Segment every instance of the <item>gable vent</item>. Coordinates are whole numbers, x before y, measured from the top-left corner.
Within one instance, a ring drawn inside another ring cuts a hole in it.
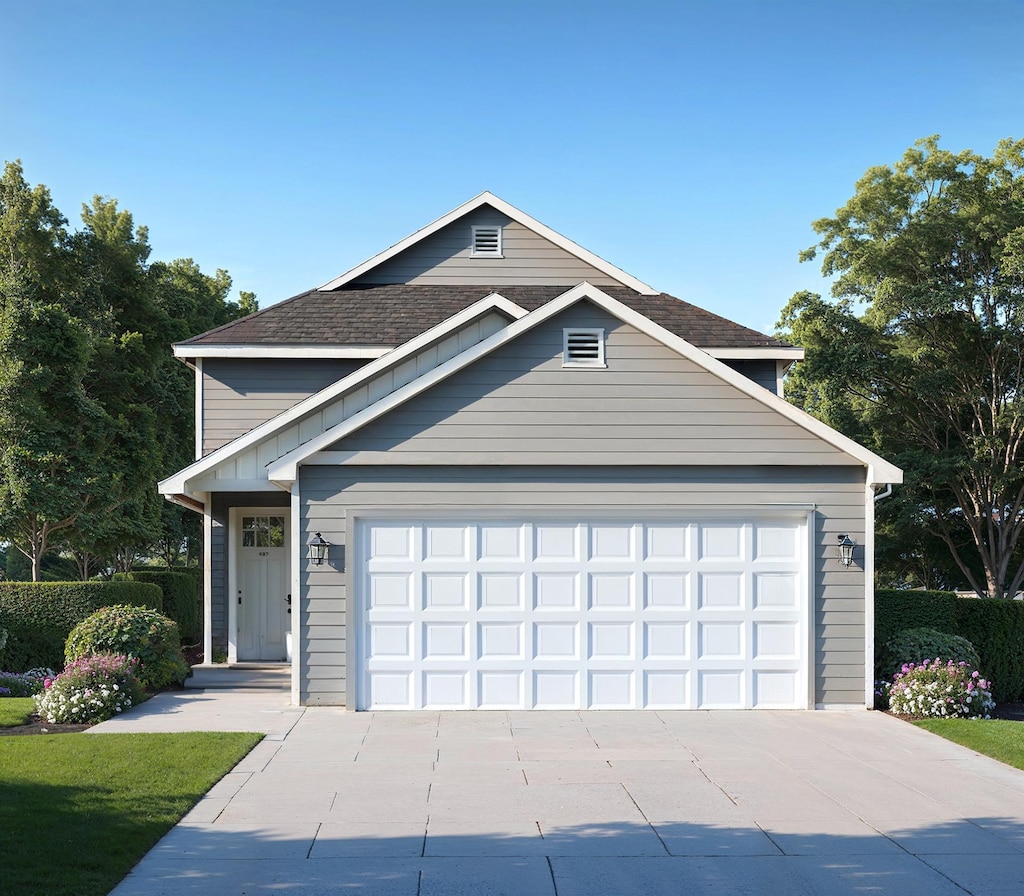
[[[473,226],[472,231],[472,256],[502,257],[502,228],[498,226]]]
[[[564,329],[563,334],[563,367],[605,367],[605,334],[603,329]]]

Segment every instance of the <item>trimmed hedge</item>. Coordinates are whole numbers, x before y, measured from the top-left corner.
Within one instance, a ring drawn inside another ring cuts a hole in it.
[[[114,579],[125,578],[132,581],[154,584],[161,588],[163,596],[163,614],[177,623],[182,642],[186,644],[195,644],[201,637],[201,615],[196,577],[193,573],[162,569],[136,569],[127,574],[118,574]]]
[[[927,627],[965,638],[974,646],[981,658],[981,673],[993,683],[993,695],[997,703],[1024,701],[1024,602],[978,598],[959,598],[951,592],[876,590],[875,595],[875,629],[876,663],[880,659],[881,649],[890,638],[902,630]]]
[[[0,582],[0,626],[8,630],[10,636],[4,655],[4,665],[11,671],[21,671],[35,667],[63,668],[65,642],[72,629],[98,609],[115,604],[128,604],[162,611],[163,597],[160,588],[149,583],[126,581],[105,582]]]

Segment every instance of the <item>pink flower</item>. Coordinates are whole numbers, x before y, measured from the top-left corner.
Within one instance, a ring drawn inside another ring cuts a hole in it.
[[[49,689],[51,686],[53,682],[51,678],[48,677],[44,679],[44,688]]]

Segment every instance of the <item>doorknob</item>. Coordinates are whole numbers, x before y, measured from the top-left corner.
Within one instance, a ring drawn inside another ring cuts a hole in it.
[[[239,589],[238,594],[237,601],[238,605],[242,605],[242,593]]]

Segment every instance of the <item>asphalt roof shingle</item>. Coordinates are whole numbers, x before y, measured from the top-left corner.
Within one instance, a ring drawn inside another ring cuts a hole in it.
[[[567,291],[566,286],[432,286],[391,284],[364,286],[348,286],[330,291],[312,290],[182,342],[181,346],[240,345],[307,345],[311,346],[346,345],[393,347],[406,342],[495,291],[530,312]],[[601,287],[602,291],[700,348],[725,348],[785,347],[790,344],[743,326],[667,294],[642,295],[626,287]]]

